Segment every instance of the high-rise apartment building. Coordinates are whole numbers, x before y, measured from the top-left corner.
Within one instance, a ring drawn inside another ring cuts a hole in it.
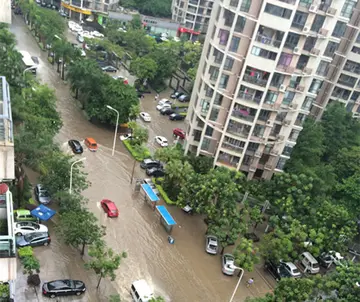
[[[293,149],[306,117],[310,114],[319,118],[328,103],[334,101],[342,101],[349,111],[360,112],[360,65],[359,6],[355,0],[221,0],[215,1],[206,37],[189,108],[186,152],[213,157],[215,165],[234,168],[246,174],[248,178],[271,178],[274,172],[281,172]]]
[[[188,33],[191,40],[196,40],[199,34],[203,34],[207,32],[208,26],[210,19],[211,13],[213,8],[214,0],[172,0],[172,18],[175,22],[179,22],[181,24],[180,33]]]

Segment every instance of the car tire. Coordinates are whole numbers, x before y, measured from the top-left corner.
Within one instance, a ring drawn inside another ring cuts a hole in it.
[[[47,242],[46,242],[42,245],[47,246],[50,244]]]
[[[23,233],[19,232],[14,235],[18,236],[22,236],[22,234]]]
[[[55,294],[51,294],[50,297],[51,298],[56,298],[56,295]]]
[[[76,292],[76,295],[79,296],[83,293],[80,292]]]

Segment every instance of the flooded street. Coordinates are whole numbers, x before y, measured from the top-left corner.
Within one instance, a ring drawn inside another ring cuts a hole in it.
[[[56,90],[57,105],[64,124],[56,139],[65,152],[69,152],[67,145],[68,139],[77,139],[82,142],[87,135],[92,137],[99,143],[99,150],[95,154],[86,150],[82,156],[87,158],[84,164],[91,186],[83,193],[89,200],[88,207],[99,219],[101,224],[107,227],[105,239],[108,245],[118,252],[125,250],[129,257],[123,261],[117,273],[117,278],[112,284],[119,292],[123,301],[130,301],[129,290],[131,283],[138,279],[146,279],[154,288],[155,294],[163,296],[168,301],[181,302],[186,301],[197,302],[219,302],[228,301],[239,278],[224,276],[221,271],[221,257],[205,254],[205,225],[199,217],[186,216],[181,210],[174,207],[167,207],[177,223],[172,235],[175,239],[175,245],[170,245],[167,241],[167,234],[159,222],[159,214],[153,211],[143,200],[143,193],[135,193],[130,182],[133,160],[118,138],[115,155],[111,156],[114,131],[90,124],[69,92],[69,85],[60,80],[55,67],[47,62],[47,53],[41,51],[21,17],[13,16],[12,32],[16,35],[19,50],[26,50],[33,56],[39,57],[40,64],[37,77]],[[184,122],[170,122],[167,116],[162,116],[155,108],[154,94],[146,96],[141,102],[142,110],[150,113],[152,120],[150,124],[146,123],[149,130],[149,148],[155,150],[154,135],[162,135],[168,138],[170,145],[173,141],[172,129],[176,127],[184,128]],[[259,296],[270,290],[256,272],[245,274],[234,301],[244,301],[247,296]],[[115,219],[108,219],[98,203],[105,198],[110,199],[117,204],[121,215]],[[74,272],[69,276],[64,275],[64,270],[59,269],[59,278],[81,278],[84,273],[79,262],[78,275]],[[255,287],[247,289],[245,280],[255,275]],[[135,178],[143,178],[145,175],[137,163],[135,173]],[[63,249],[52,249],[53,257]],[[167,94],[160,94],[159,99],[169,96]],[[102,286],[110,281],[104,280]]]

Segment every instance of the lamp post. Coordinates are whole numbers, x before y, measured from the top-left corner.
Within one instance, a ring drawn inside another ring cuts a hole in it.
[[[35,65],[30,67],[29,67],[24,70],[23,72],[23,76],[25,76],[25,73],[28,71],[35,69],[37,69],[37,65]]]
[[[76,161],[71,164],[70,175],[70,181],[69,190],[69,194],[72,194],[72,178],[73,170],[73,166],[78,163],[86,160],[86,157],[85,157],[83,158],[82,158]]]
[[[235,269],[239,269],[241,272],[240,276],[239,277],[239,281],[238,281],[236,286],[230,299],[229,302],[232,302],[239,286],[242,279],[244,273],[244,269],[243,269],[239,267],[233,266]]]
[[[112,155],[113,157],[114,155],[116,142],[116,138],[118,129],[119,115],[119,111],[108,105],[106,105],[107,108],[116,112],[117,115],[116,124],[114,138],[113,144]]]

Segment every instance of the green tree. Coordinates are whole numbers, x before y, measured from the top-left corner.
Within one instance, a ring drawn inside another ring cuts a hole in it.
[[[90,245],[99,240],[104,234],[105,228],[98,225],[98,221],[94,214],[83,208],[81,211],[77,212],[67,211],[61,214],[60,215],[60,220],[56,230],[65,243],[65,244],[70,245],[77,247],[81,246],[81,255],[84,255],[86,245]]]
[[[193,154],[189,154],[191,155],[187,156],[187,159],[192,166],[193,168],[196,173],[205,174],[209,172],[213,167],[213,159],[209,157],[205,156],[196,156]]]
[[[183,52],[182,50],[183,56],[183,63],[184,63],[182,67],[187,73],[190,78],[194,81],[196,76],[196,74],[198,67],[202,51],[202,45],[201,43],[197,41],[197,42],[186,41],[183,45]]]
[[[70,63],[72,58],[76,56],[77,52],[71,43],[67,41],[64,39],[56,39],[53,44],[53,49],[55,53],[55,57],[57,62],[58,62],[58,72],[60,72],[59,67],[61,62],[62,67],[61,68],[61,76],[62,80],[65,80],[65,65],[71,64]]]
[[[171,17],[171,1],[167,0],[120,0],[119,3],[122,6],[126,8],[132,8],[137,10],[142,14],[151,16],[156,17]]]
[[[300,302],[307,301],[314,296],[314,292],[316,291],[316,281],[312,278],[298,278],[300,279],[292,278],[282,278],[279,282],[274,292],[275,297],[275,301],[283,301]]]
[[[156,149],[154,156],[154,158],[163,162],[166,163],[170,161],[177,160],[183,161],[184,159],[184,154],[182,148],[177,145],[176,145],[165,148],[160,148]]]
[[[136,145],[140,146],[144,143],[148,141],[148,129],[138,125],[136,122],[130,122],[129,125],[130,130],[131,128],[132,134],[132,138],[130,141],[131,145],[135,146]]]
[[[256,229],[257,225],[263,221],[264,216],[261,210],[258,206],[255,206],[248,209],[248,211],[250,222],[250,223],[253,227],[254,231]]]
[[[338,153],[333,157],[335,157],[331,164],[334,168],[334,170],[338,180],[340,181],[352,176],[356,173],[360,173],[360,146],[353,146],[349,148],[344,148],[340,149]]]
[[[360,213],[359,207],[360,201],[360,173],[357,173],[346,179],[343,179],[341,183],[337,184],[336,189],[335,196],[336,200],[339,200],[349,211],[356,218]]]
[[[253,242],[244,238],[242,238],[239,243],[236,247],[233,253],[233,254],[235,258],[235,262],[236,266],[240,267],[249,272],[253,271],[254,269],[254,265],[259,263],[260,261],[259,252],[258,248],[253,246]]]
[[[9,284],[3,283],[1,283],[0,286],[0,297],[5,300],[3,301],[8,301],[10,297],[10,291]]]
[[[120,35],[121,41],[121,46],[122,44],[129,53],[134,57],[142,57],[146,55],[151,53],[154,50],[156,43],[155,39],[147,35],[145,31],[141,29],[142,30],[131,30],[131,29],[126,32],[122,32]]]
[[[59,213],[61,214],[65,212],[77,212],[81,211],[83,207],[87,204],[87,200],[80,194],[74,193],[74,191],[71,195],[68,191],[59,191],[53,195],[54,200],[56,200],[59,204]]]
[[[41,282],[38,274],[40,271],[40,263],[38,259],[33,255],[31,256],[23,257],[21,261],[23,266],[23,274],[24,274],[28,275],[27,280],[28,285],[33,286],[34,290],[37,295],[36,288],[36,287],[40,285]]]
[[[110,295],[109,298],[109,302],[121,302],[121,299],[119,294],[113,294],[115,295]]]
[[[115,271],[119,268],[122,259],[127,257],[126,251],[120,254],[116,254],[111,248],[106,247],[103,241],[98,240],[90,247],[89,252],[89,256],[92,258],[84,265],[88,269],[93,269],[98,276],[99,276],[99,280],[96,288],[99,288],[101,280],[106,277],[110,277],[111,281],[114,281],[116,277]]]
[[[132,120],[136,120],[136,119],[139,115],[141,111],[140,106],[139,104],[133,104],[130,108],[129,119]]]
[[[155,298],[153,298],[148,302],[165,302],[165,299],[163,297],[159,296]]]
[[[138,14],[136,14],[132,16],[132,20],[129,23],[130,27],[135,30],[142,29],[143,27],[142,21],[141,20],[141,16]]]
[[[143,82],[146,80],[151,80],[155,77],[157,70],[157,64],[152,58],[146,57],[137,57],[136,59],[131,62],[130,69],[136,76],[139,79]]]

